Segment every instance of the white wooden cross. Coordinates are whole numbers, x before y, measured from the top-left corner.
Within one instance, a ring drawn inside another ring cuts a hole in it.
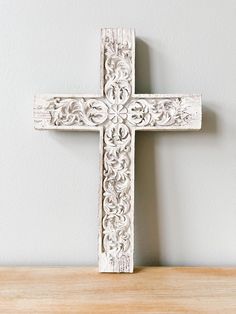
[[[100,183],[99,228],[99,272],[133,272],[134,230],[134,187],[135,137],[135,130],[161,131],[166,130],[197,130],[201,128],[201,97],[197,95],[145,94],[135,94],[135,37],[134,30],[121,28],[113,29],[101,29],[101,95],[41,95],[35,97],[34,110],[34,118],[35,128],[49,130],[100,131],[100,171],[101,179]]]

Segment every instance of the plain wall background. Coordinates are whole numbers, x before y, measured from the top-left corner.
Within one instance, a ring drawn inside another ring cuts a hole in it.
[[[99,93],[100,27],[134,27],[136,31],[136,92],[153,93],[201,93],[203,97],[203,129],[199,132],[143,132],[137,134],[136,154],[135,263],[145,265],[236,265],[236,43],[236,1],[205,0],[153,1],[121,0],[117,1],[105,0],[94,1],[56,0],[46,1],[18,0],[0,0],[0,159],[0,265],[97,265],[97,224],[99,171],[98,134],[82,132],[41,132],[33,130],[32,111],[34,93]]]

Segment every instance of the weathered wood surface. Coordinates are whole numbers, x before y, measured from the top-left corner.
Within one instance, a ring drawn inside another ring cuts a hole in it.
[[[101,174],[99,212],[99,271],[104,272],[133,272],[134,206],[134,182],[135,130],[164,131],[197,130],[201,129],[201,96],[197,95],[167,94],[135,94],[135,37],[134,30],[121,28],[113,29],[102,29],[101,36],[101,90],[100,95],[84,95],[80,94],[72,95],[40,95],[35,97],[34,110],[34,121],[36,129],[51,130],[49,129],[79,131],[88,130],[100,132],[100,170]]]
[[[35,313],[68,313],[118,313],[201,313],[236,313],[236,268],[177,268],[155,267],[142,267],[136,268],[134,274],[101,274],[94,268],[10,268],[0,268],[0,313],[6,314],[11,313],[18,314]]]

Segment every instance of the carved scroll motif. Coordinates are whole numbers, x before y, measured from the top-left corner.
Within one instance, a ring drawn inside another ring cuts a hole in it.
[[[101,100],[96,98],[92,99],[73,97],[54,97],[50,98],[42,99],[39,105],[36,106],[34,110],[35,122],[36,126],[41,128],[54,127],[52,126],[58,127],[67,126],[65,127],[98,126],[104,124],[108,117],[108,109],[106,104]]]
[[[168,99],[151,99],[150,100],[144,99],[133,100],[129,103],[128,108],[128,117],[127,119],[132,125],[137,126],[182,126],[187,125],[194,119],[194,115],[185,104],[184,105],[181,98],[174,98]]]
[[[58,126],[64,125],[69,126],[75,125],[82,126],[86,125],[90,126],[94,126],[102,124],[106,121],[107,117],[107,108],[106,104],[102,101],[97,99],[73,98],[53,98],[55,99],[49,100],[48,105],[49,111],[51,115],[51,124]]]
[[[123,264],[124,264],[129,252],[131,235],[130,230],[130,211],[131,195],[130,186],[131,182],[130,173],[130,152],[131,136],[130,129],[124,124],[112,124],[105,130],[104,141],[104,174],[103,181],[103,218],[102,222],[103,228],[103,248],[107,257],[107,261],[112,269],[115,269],[117,262],[119,265],[117,271],[120,270],[120,259],[123,259]],[[129,264],[127,260],[127,268]]]
[[[112,37],[107,36],[105,39],[105,95],[110,104],[114,104],[117,106],[126,104],[131,94],[131,74],[132,70],[131,55],[131,42],[124,42],[120,43]]]

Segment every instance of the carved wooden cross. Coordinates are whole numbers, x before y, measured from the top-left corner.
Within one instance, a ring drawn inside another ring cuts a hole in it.
[[[118,28],[119,29],[102,29],[101,34],[101,95],[40,95],[35,98],[34,111],[34,120],[36,129],[58,130],[99,131],[100,135],[100,172],[101,176],[99,220],[99,272],[133,272],[134,228],[134,180],[135,142],[135,130],[159,131],[164,130],[196,130],[201,128],[201,97],[197,95],[143,94],[135,94],[135,37],[134,30]]]

